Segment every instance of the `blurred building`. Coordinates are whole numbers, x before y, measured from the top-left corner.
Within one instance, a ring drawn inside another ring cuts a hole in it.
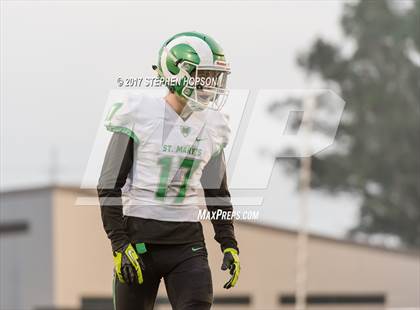
[[[1,196],[0,249],[0,310],[112,310],[112,257],[109,243],[103,230],[98,207],[93,206],[96,202],[95,192],[68,187],[48,187],[42,188],[3,192]],[[359,309],[414,308],[420,307],[420,254],[411,251],[393,250],[342,240],[310,235],[309,240],[308,301],[310,309]],[[249,222],[236,222],[236,232],[240,245],[242,270],[238,287],[226,292],[222,287],[229,276],[220,270],[222,256],[218,245],[213,239],[213,231],[210,223],[205,222],[204,225],[214,285],[215,309],[294,309],[296,232]],[[162,283],[156,309],[170,309]],[[75,206],[76,199],[84,205]]]

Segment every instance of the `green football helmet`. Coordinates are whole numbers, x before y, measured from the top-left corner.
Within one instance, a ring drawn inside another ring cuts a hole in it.
[[[152,67],[157,71],[159,77],[163,79],[170,90],[175,93],[187,99],[187,104],[193,111],[202,110],[206,108],[217,110],[221,109],[227,98],[229,92],[226,88],[227,76],[230,72],[230,68],[225,59],[224,52],[218,43],[213,39],[207,35],[197,32],[183,32],[173,36],[165,42],[159,52],[158,64]]]

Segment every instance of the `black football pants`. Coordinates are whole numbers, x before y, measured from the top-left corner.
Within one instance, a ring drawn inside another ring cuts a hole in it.
[[[120,283],[114,274],[114,306],[115,310],[149,310],[154,308],[156,297],[161,279],[164,279],[165,285],[170,303],[174,310],[207,310],[211,308],[213,296],[211,273],[208,263],[206,248],[204,242],[195,242],[193,243],[178,245],[160,245],[146,244],[147,252],[139,255],[143,260],[145,267],[143,274],[144,281],[142,285],[137,284],[127,285],[129,284]]]

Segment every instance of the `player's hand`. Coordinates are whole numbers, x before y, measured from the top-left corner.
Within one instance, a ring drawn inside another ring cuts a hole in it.
[[[228,282],[227,281],[224,285],[225,290],[235,286],[238,280],[238,279],[240,272],[240,263],[239,259],[238,252],[236,249],[230,248],[228,248],[223,251],[224,255],[223,262],[221,268],[223,270],[227,270],[228,268],[231,276],[231,277]]]
[[[119,250],[114,252],[114,262],[115,272],[119,281],[122,283],[132,284],[135,283],[142,284],[143,280],[142,269],[145,270],[144,265],[141,259],[134,248],[131,244],[128,244]]]

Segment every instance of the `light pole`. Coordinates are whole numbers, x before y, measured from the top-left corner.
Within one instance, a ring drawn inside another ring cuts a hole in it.
[[[310,139],[312,128],[312,115],[314,111],[315,99],[313,96],[309,96],[304,99],[304,113],[302,119],[302,139],[301,144],[302,150],[300,159],[299,190],[300,195],[299,212],[299,216],[300,220],[297,239],[296,273],[296,295],[295,310],[307,310],[307,304],[308,254],[308,207],[311,177],[311,166],[312,162],[311,151],[311,139]]]

